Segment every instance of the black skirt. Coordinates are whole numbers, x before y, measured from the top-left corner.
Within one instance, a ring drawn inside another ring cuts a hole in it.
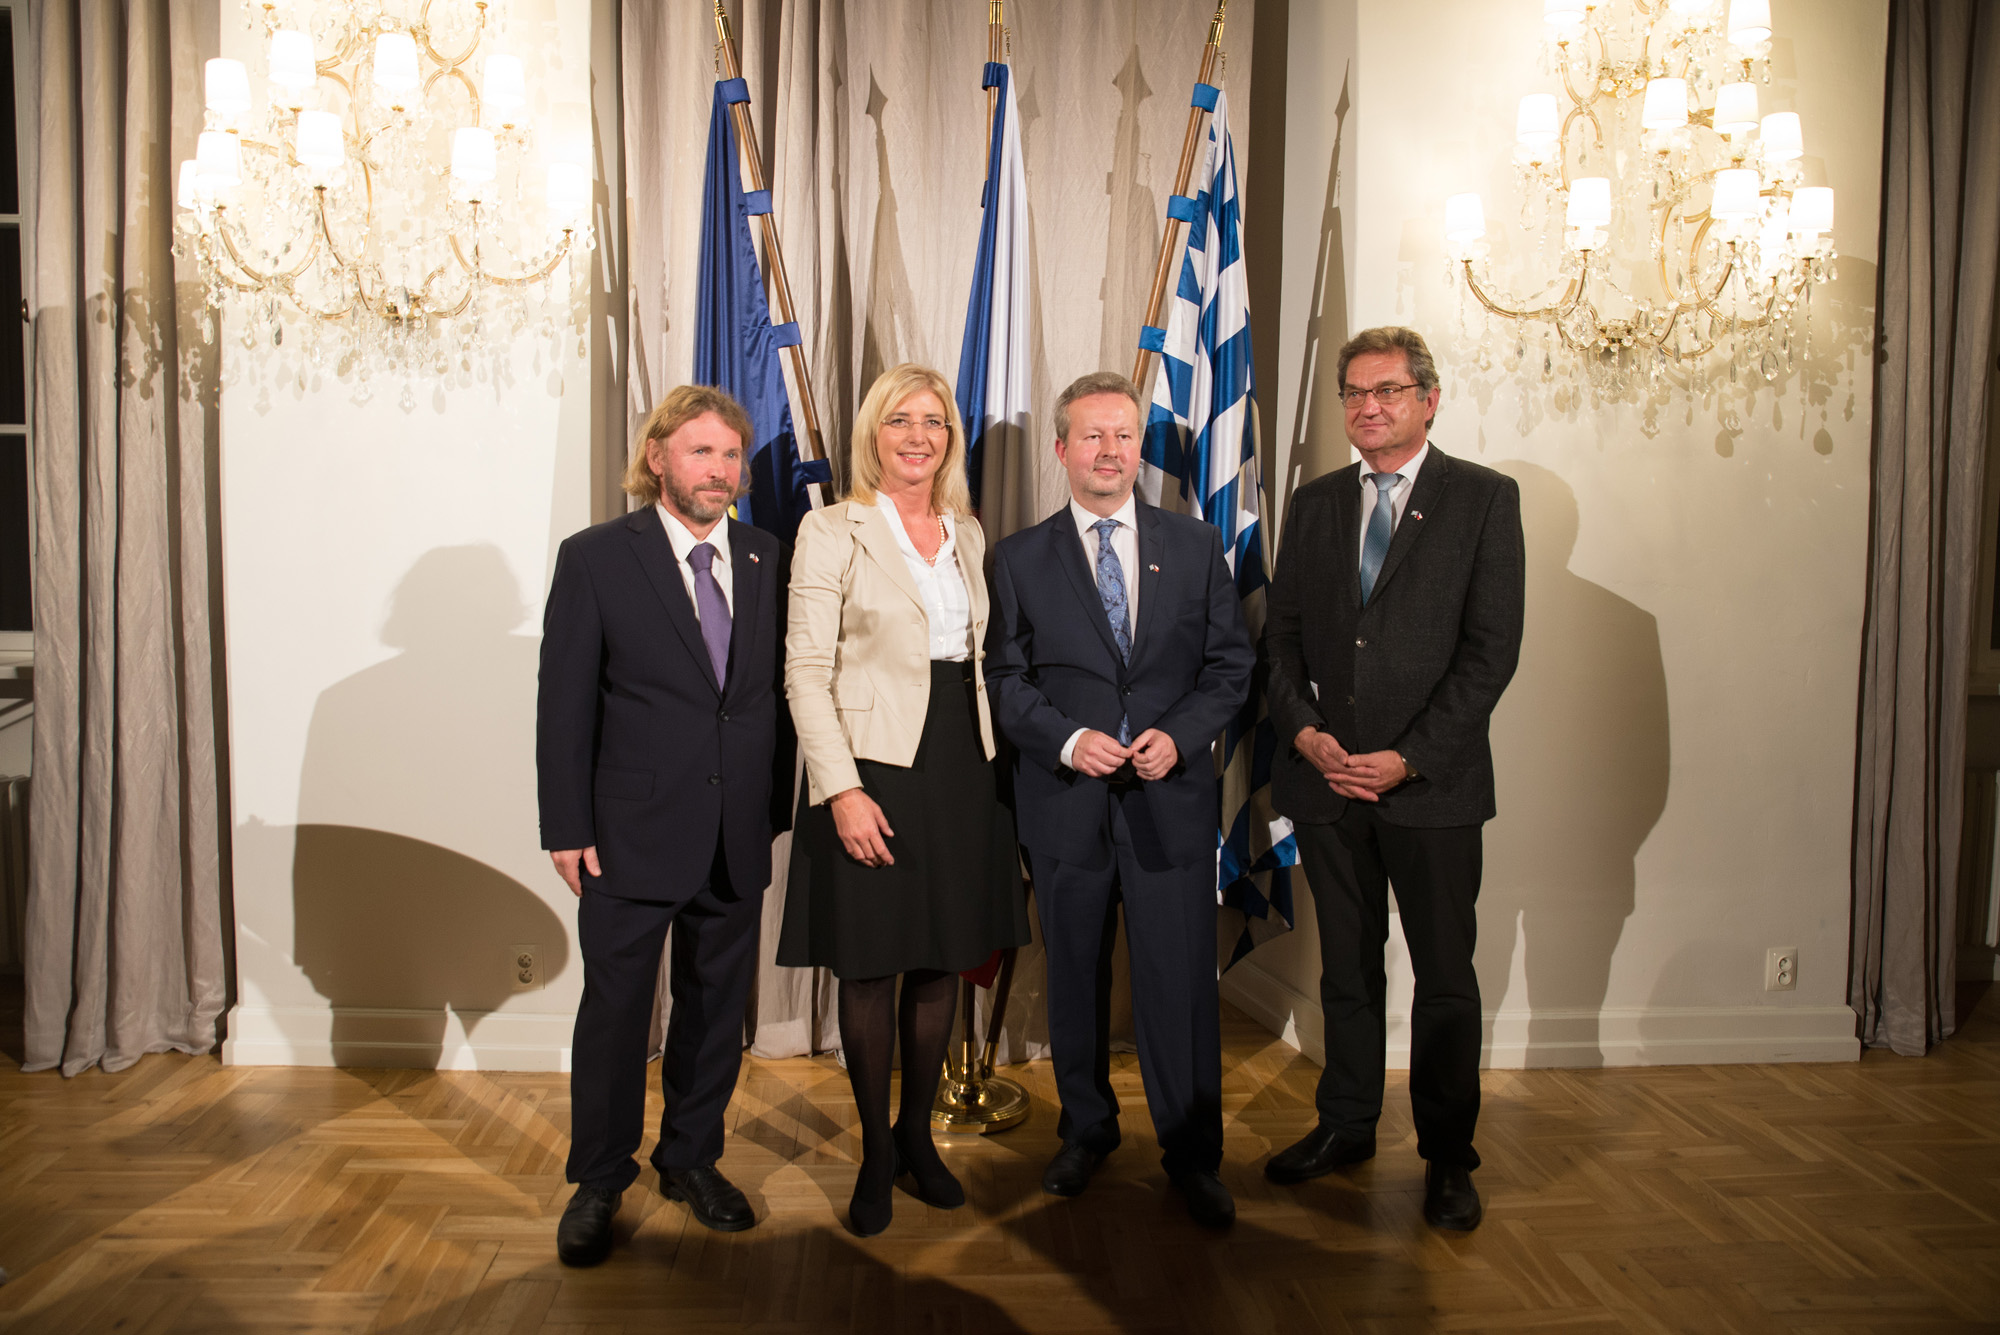
[[[784,917],[776,958],[779,965],[827,967],[842,979],[878,978],[918,969],[961,971],[982,965],[997,948],[1028,944],[1029,930],[1012,813],[998,799],[995,763],[986,759],[978,725],[971,664],[933,660],[926,724],[913,763],[906,768],[863,759],[856,762],[863,790],[881,806],[893,835],[886,841],[894,863],[870,868],[850,858],[839,839],[829,804],[811,805],[802,791],[788,876]]]

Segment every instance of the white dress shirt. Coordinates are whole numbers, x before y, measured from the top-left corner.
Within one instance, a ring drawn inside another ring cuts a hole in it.
[[[1136,498],[1129,495],[1124,505],[1110,516],[1092,514],[1072,498],[1069,509],[1083,545],[1086,569],[1095,585],[1100,539],[1092,526],[1108,516],[1119,524],[1111,535],[1112,553],[1123,573],[1131,635],[1135,637],[1138,625],[1139,582],[1136,576],[1139,568],[1136,526]],[[1059,758],[1063,766],[1072,768],[1073,750],[1078,740],[1087,729],[1078,729],[1062,746]]]
[[[699,602],[696,596],[695,574],[688,557],[695,546],[705,541],[715,550],[711,570],[733,619],[733,580],[727,531],[727,518],[718,521],[706,539],[698,539],[662,504],[655,505],[662,521],[698,623],[700,618]]]
[[[1429,447],[1427,440],[1413,457],[1395,472],[1399,479],[1390,489],[1392,534],[1406,512],[1418,473],[1427,458]],[[1372,473],[1363,459],[1360,483],[1361,488],[1360,541],[1356,551],[1365,551],[1367,531],[1379,494],[1378,485],[1370,480]]]
[[[955,518],[948,514],[943,517],[944,535],[933,564],[922,556],[911,539],[893,501],[878,491],[875,505],[884,512],[923,600],[929,626],[931,660],[963,662],[971,658],[971,608],[969,591],[957,557]]]

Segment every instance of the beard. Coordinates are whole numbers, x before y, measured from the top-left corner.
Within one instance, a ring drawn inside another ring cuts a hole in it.
[[[684,490],[667,477],[661,476],[662,487],[677,511],[701,523],[708,523],[720,519],[738,496],[732,489],[706,489]]]

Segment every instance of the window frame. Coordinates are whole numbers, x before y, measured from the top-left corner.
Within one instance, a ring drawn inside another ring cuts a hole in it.
[[[25,307],[31,311],[35,304],[32,277],[35,272],[32,229],[29,225],[30,205],[35,198],[35,135],[29,132],[37,112],[38,70],[26,51],[31,0],[0,0],[0,10],[5,12],[12,29],[12,41],[19,214],[0,216],[0,222],[12,220],[20,230],[21,286]],[[36,516],[34,503],[35,457],[32,426],[34,419],[34,328],[32,320],[24,320],[23,345],[24,425],[0,425],[0,435],[18,435],[24,441],[29,497],[27,512],[30,590],[34,583],[36,544]],[[32,661],[34,632],[0,630],[0,655]],[[15,318],[14,312],[0,312],[0,318]]]

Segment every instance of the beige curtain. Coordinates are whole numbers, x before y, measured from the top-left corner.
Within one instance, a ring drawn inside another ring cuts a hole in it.
[[[978,234],[988,134],[981,75],[988,48],[987,6],[958,0],[731,0],[735,25],[820,416],[837,459],[864,390],[885,367],[911,359],[955,376]],[[1050,405],[1064,385],[1087,370],[1131,370],[1213,0],[1121,0],[1087,4],[1017,0],[1006,7],[1023,138],[1032,230],[1034,455],[1019,493],[986,523],[992,539],[1045,518],[1068,494],[1047,441]],[[628,420],[631,426],[692,367],[701,183],[715,69],[711,6],[626,0],[622,9],[623,115],[631,291]],[[757,999],[754,1051],[785,1056],[837,1045],[829,981],[771,964],[789,844],[781,839],[767,908],[766,959]],[[1250,80],[1256,5],[1239,0],[1228,11],[1226,76],[1235,146],[1245,181],[1257,180]],[[1038,948],[1022,952],[1001,1060],[1037,1055],[1041,1048],[1043,971]]]
[[[36,553],[34,604],[36,706],[25,1005],[26,1069],[121,1070],[149,1051],[210,1051],[226,995],[216,684],[211,647],[218,604],[213,578],[215,347],[203,337],[199,287],[178,279],[172,249],[175,162],[191,155],[200,124],[202,43],[213,44],[216,5],[189,0],[84,0],[31,6],[29,36],[40,79],[32,272]]]
[[[1854,860],[1850,1001],[1859,1013],[1862,1041],[1914,1056],[1955,1031],[1956,876],[1962,814],[1968,663],[1977,572],[1996,265],[2000,260],[2000,7],[1974,0],[1898,0],[1891,16],[1879,307],[1882,327],[1875,393],[1874,474],[1869,600],[1864,634]]]

